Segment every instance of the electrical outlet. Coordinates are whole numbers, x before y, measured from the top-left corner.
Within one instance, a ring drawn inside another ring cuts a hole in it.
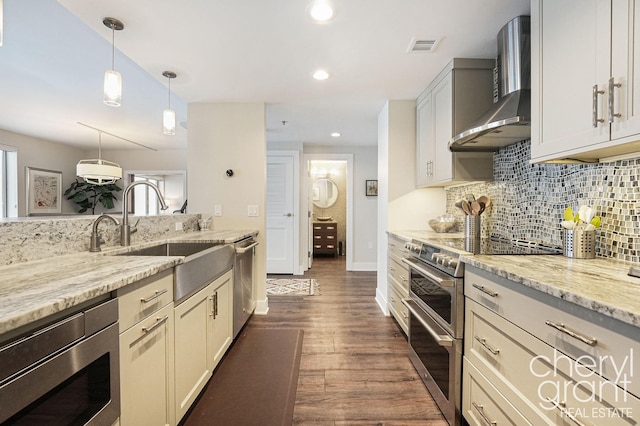
[[[220,217],[221,215],[222,217],[222,205],[218,204],[214,205],[214,216]]]
[[[251,217],[258,217],[259,215],[259,206],[257,205],[248,205],[248,216]]]
[[[181,222],[176,222],[175,225],[175,229],[176,231],[180,231],[183,230],[183,223]]]

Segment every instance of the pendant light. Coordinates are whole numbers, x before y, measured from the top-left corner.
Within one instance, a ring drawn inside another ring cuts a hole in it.
[[[109,106],[118,107],[121,105],[122,84],[122,75],[114,69],[115,49],[115,31],[119,31],[124,29],[124,24],[115,18],[107,17],[103,19],[103,24],[112,30],[112,65],[111,69],[105,72],[104,81],[104,95],[103,100],[105,104]]]
[[[168,109],[163,110],[163,134],[168,135],[175,135],[176,129],[176,116],[175,111],[171,109],[171,88],[170,90],[171,79],[178,77],[175,72],[169,71],[164,71],[162,75],[168,79]]]
[[[83,178],[85,182],[96,185],[114,184],[117,180],[122,178],[122,170],[118,164],[101,159],[101,138],[102,132],[99,130],[99,152],[98,159],[81,160],[77,165],[77,176]]]

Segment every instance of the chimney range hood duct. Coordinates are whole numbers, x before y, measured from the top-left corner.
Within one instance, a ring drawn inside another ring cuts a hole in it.
[[[498,56],[497,60],[499,83],[498,89],[499,99],[493,106],[466,130],[453,137],[449,144],[450,151],[495,151],[504,146],[530,138],[531,105],[530,38],[530,16],[518,16],[506,24],[500,31],[498,35]]]

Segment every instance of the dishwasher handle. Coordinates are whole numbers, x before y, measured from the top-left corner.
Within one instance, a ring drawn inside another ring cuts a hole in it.
[[[237,247],[235,250],[237,254],[243,254],[251,250],[259,244],[260,243],[256,241],[249,245],[245,247]]]

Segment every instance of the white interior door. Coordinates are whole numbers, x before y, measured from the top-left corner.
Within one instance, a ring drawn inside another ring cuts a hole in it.
[[[294,274],[294,219],[298,220],[294,216],[294,158],[290,156],[267,156],[267,191],[266,214],[266,249],[267,273],[288,274]]]

